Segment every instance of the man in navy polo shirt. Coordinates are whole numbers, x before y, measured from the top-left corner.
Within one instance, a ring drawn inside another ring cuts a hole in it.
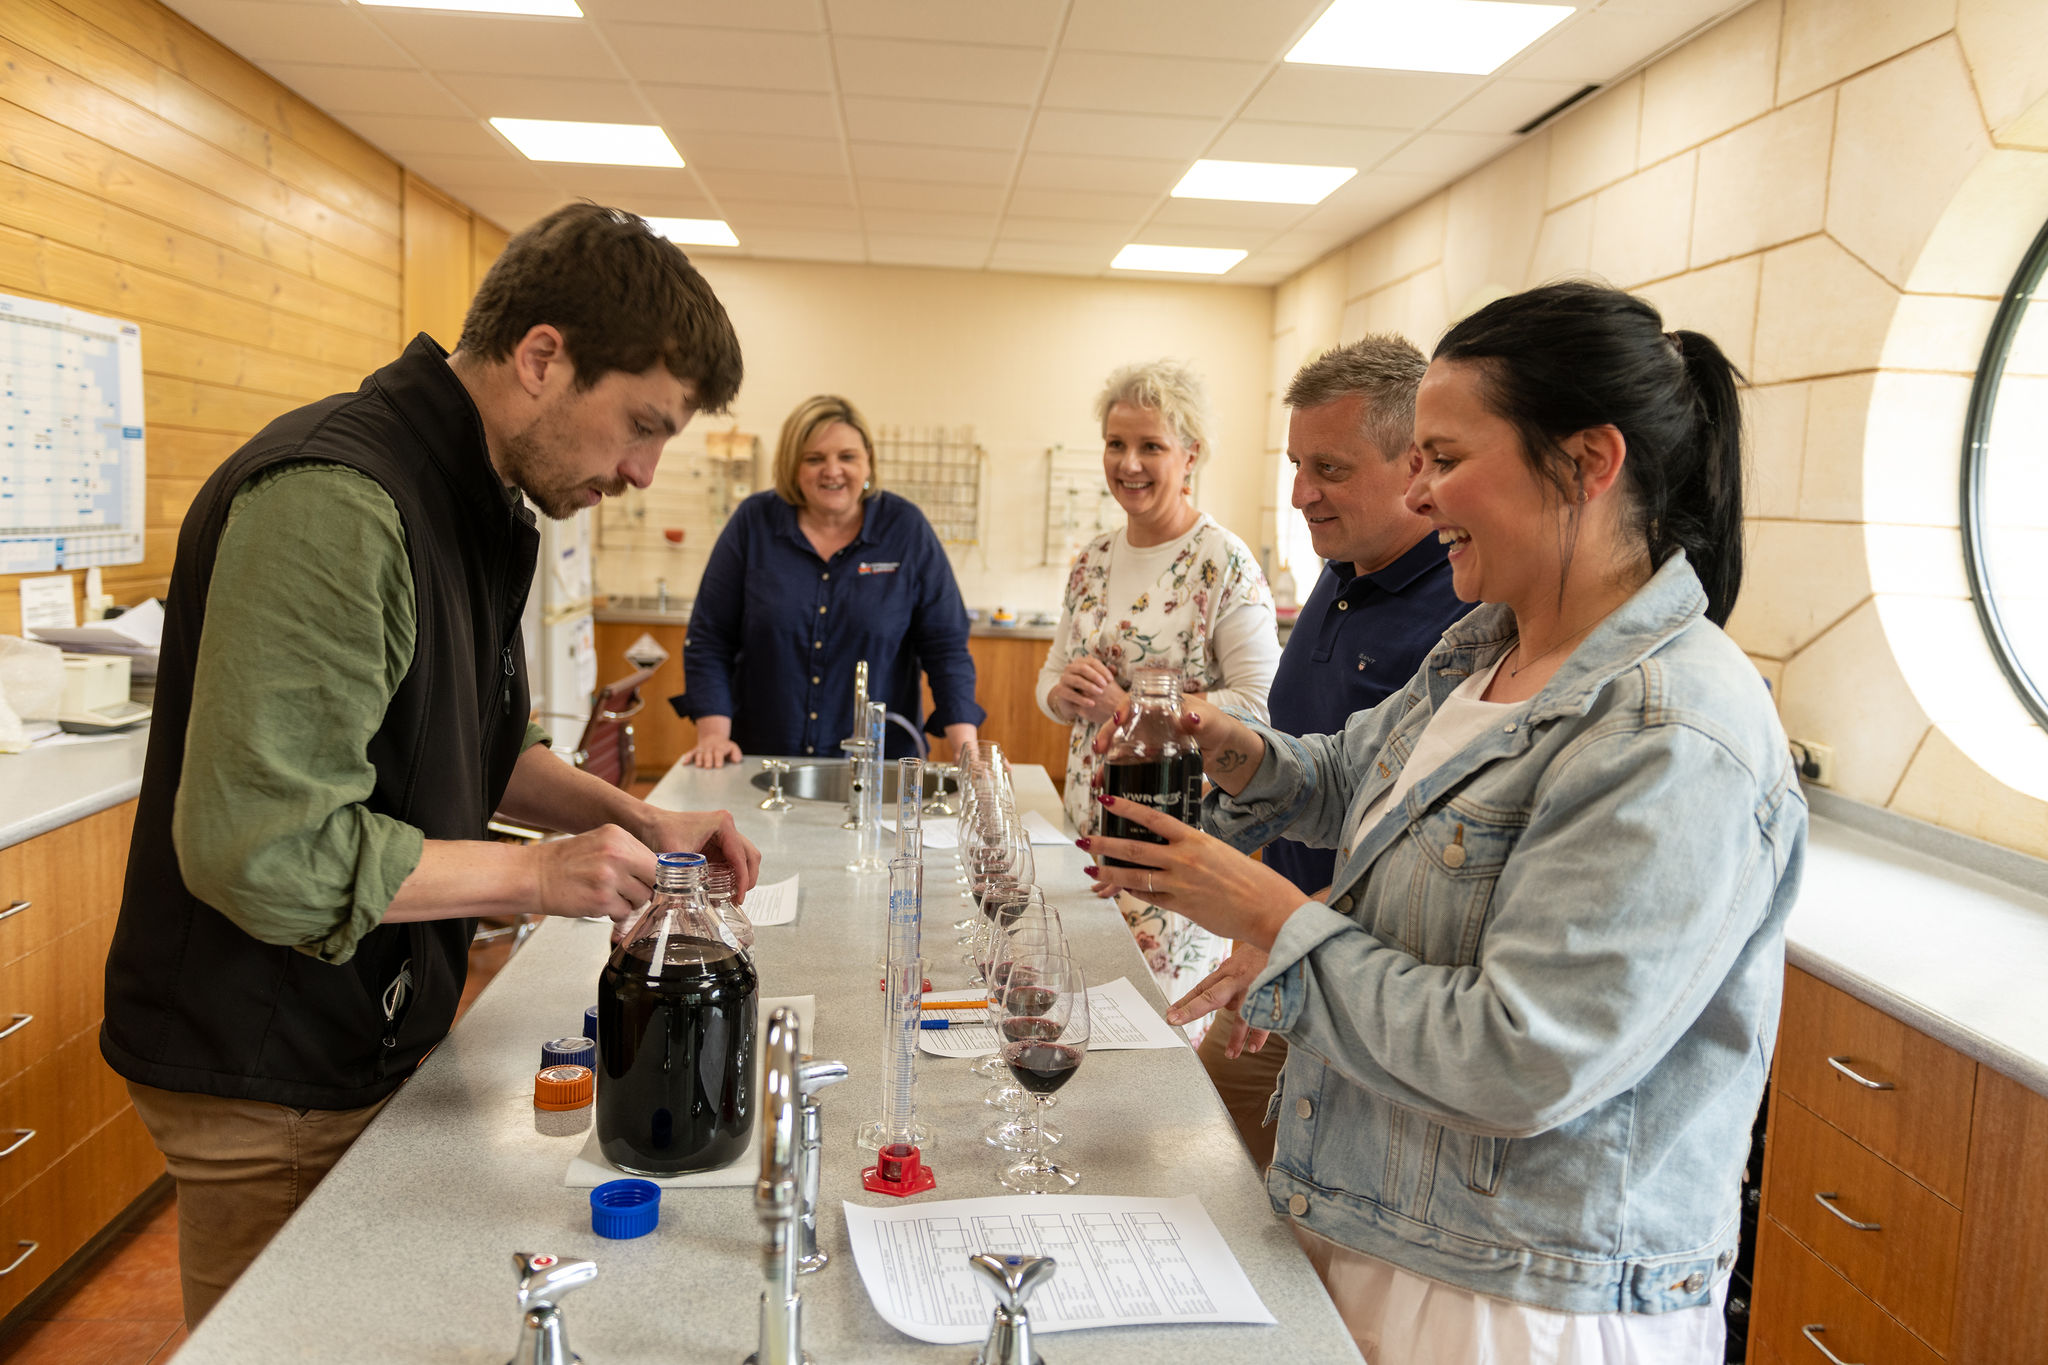
[[[1292,504],[1305,518],[1314,548],[1325,564],[1287,642],[1268,697],[1272,725],[1291,734],[1336,733],[1356,711],[1368,709],[1405,686],[1447,627],[1470,609],[1452,591],[1450,566],[1428,520],[1406,510],[1405,502],[1416,394],[1428,361],[1411,343],[1397,336],[1380,334],[1338,347],[1309,362],[1295,375],[1284,398],[1291,411],[1286,454],[1294,469]],[[1230,1054],[1238,1016],[1225,1009],[1205,1037],[1199,1053],[1259,1166],[1269,1163],[1274,1140],[1264,1114],[1287,1051],[1284,1039],[1267,1036],[1259,1050]],[[1279,839],[1264,849],[1264,860],[1310,895],[1320,895],[1332,882],[1336,852]]]

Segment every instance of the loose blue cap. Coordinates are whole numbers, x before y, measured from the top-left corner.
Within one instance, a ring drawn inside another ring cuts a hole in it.
[[[598,1006],[592,1005],[585,1010],[583,1018],[583,1036],[590,1039],[595,1040],[597,1036],[597,1026]]]
[[[643,1236],[655,1228],[659,1219],[660,1187],[652,1182],[639,1179],[619,1179],[599,1185],[590,1194],[592,1228],[597,1235],[610,1239],[629,1239]]]
[[[571,1036],[548,1041],[541,1046],[541,1067],[547,1067],[568,1064],[584,1066],[596,1070],[596,1045],[590,1036]]]

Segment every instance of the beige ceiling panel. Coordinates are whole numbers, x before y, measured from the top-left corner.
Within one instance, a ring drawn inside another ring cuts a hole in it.
[[[504,189],[479,189],[464,193],[459,197],[472,208],[507,230],[515,233],[552,210],[571,200],[571,196],[544,191],[540,192]]]
[[[1519,78],[1597,82],[1610,81],[1706,22],[1694,6],[1680,3],[1632,10],[1607,9],[1577,13],[1502,71]]]
[[[672,201],[682,199],[704,204],[703,193],[697,179],[690,171],[665,168],[578,165],[563,163],[542,163],[549,185],[568,195],[588,197],[599,202],[632,207],[656,198]],[[655,209],[635,209],[642,212],[662,212]]]
[[[1441,186],[1434,178],[1408,175],[1376,174],[1357,177],[1302,219],[1289,234],[1328,234],[1340,241],[1350,240],[1421,200]]]
[[[605,24],[604,31],[629,73],[638,81],[762,90],[783,90],[824,93],[830,90],[830,74],[825,39],[820,35],[627,23]]]
[[[1430,125],[1455,103],[1480,88],[1482,77],[1286,64],[1281,66],[1245,109],[1244,117],[1257,120],[1375,128],[1418,128]]]
[[[1118,222],[1135,223],[1152,210],[1157,201],[1156,195],[1029,187],[1020,185],[1010,198],[1009,213],[1023,217],[1078,220],[1108,224]]]
[[[578,0],[586,16],[601,22],[633,22],[718,28],[735,28],[814,33],[822,28],[817,0],[716,0]]]
[[[508,117],[618,123],[647,123],[646,108],[636,99],[626,82],[619,80],[575,80],[556,78],[452,73],[442,78],[448,89],[483,118]]]
[[[841,90],[847,94],[1017,105],[1034,102],[1045,62],[1043,53],[1037,49],[848,37],[833,39]]]
[[[392,9],[356,12],[373,15],[373,22],[431,72],[443,74],[459,72],[548,77],[615,79],[619,71],[590,24],[578,20],[453,14]]]
[[[1019,175],[1018,185],[1048,189],[1097,191],[1154,196],[1166,193],[1185,173],[1188,163],[1183,160],[1168,161],[1105,156],[1079,156],[1030,153],[1024,158]]]
[[[1202,154],[1216,134],[1218,121],[1212,118],[1048,110],[1041,111],[1034,123],[1029,146],[1032,151],[1059,154],[1099,154],[1107,152],[1126,156],[1168,158],[1187,162]]]
[[[1148,229],[1156,225],[1195,225],[1226,229],[1239,232],[1252,231],[1272,234],[1289,228],[1306,216],[1311,206],[1215,200],[1167,199],[1147,225]]]
[[[995,3],[991,0],[857,0],[826,0],[825,6],[833,32],[850,36],[887,37],[1044,48],[1052,42],[1058,30],[1060,6],[1047,0],[1018,0],[1014,3]]]
[[[1049,270],[1064,273],[1098,274],[1106,270],[1117,248],[1093,248],[1005,238],[995,245],[989,261],[991,268],[1031,271]]]
[[[1003,187],[956,185],[935,182],[863,178],[858,189],[863,208],[885,208],[990,215],[1000,211],[1004,194]]]
[[[1006,151],[909,146],[855,142],[850,149],[856,173],[863,178],[930,181],[957,185],[1006,186],[1016,162],[1016,154]]]
[[[831,98],[828,94],[698,87],[642,82],[640,88],[656,111],[663,125],[673,132],[706,131],[829,139],[839,137],[839,127]]]
[[[615,196],[598,200],[646,217],[667,217],[713,219],[721,217],[718,207],[698,196],[683,194],[633,194]],[[698,249],[695,244],[688,248],[693,252]]]
[[[1027,242],[1081,249],[1112,252],[1130,239],[1130,220],[1092,221],[1073,219],[1023,217],[1011,213],[1002,222],[1002,236],[1005,241]]]
[[[736,133],[696,132],[676,135],[675,142],[687,162],[700,170],[723,169],[750,170],[812,176],[842,176],[847,168],[842,145],[836,140],[758,136]]]
[[[883,233],[988,240],[994,236],[997,228],[997,217],[993,214],[965,214],[931,210],[912,210],[864,206],[862,220],[869,234]]]
[[[1325,5],[1328,0],[1187,0],[1075,0],[1062,40],[1064,48],[1126,53],[1226,59],[1252,57],[1278,60]]]
[[[859,233],[777,229],[748,234],[743,240],[743,248],[747,254],[767,258],[836,262],[862,262],[866,256],[865,241]]]
[[[1210,158],[1299,164],[1347,166],[1362,170],[1370,167],[1409,136],[1405,130],[1353,128],[1240,120],[1232,123],[1205,154]]]
[[[1031,116],[1028,107],[973,104],[941,101],[854,96],[843,99],[849,137],[859,141],[1003,150],[1013,150],[1021,144]]]
[[[438,188],[454,193],[476,190],[513,190],[553,192],[534,164],[518,157],[476,157],[417,154],[406,158],[406,167]]]
[[[992,245],[988,238],[964,239],[870,232],[867,237],[870,260],[877,263],[952,268],[979,269],[986,261]]]
[[[516,158],[518,154],[504,147],[481,122],[473,118],[448,119],[376,114],[340,114],[340,121],[394,158],[403,161],[411,155],[443,155]]]
[[[821,231],[857,231],[860,219],[852,204],[824,204],[721,198],[720,202],[727,220],[741,236],[753,229],[799,229]]]
[[[1155,221],[1135,232],[1129,240],[1145,244],[1255,251],[1279,234],[1272,231],[1246,228],[1205,227],[1181,224],[1163,224]]]
[[[265,67],[268,73],[323,110],[332,114],[360,113],[401,114],[433,117],[470,117],[472,112],[423,72],[412,66],[401,69],[369,68],[311,63],[269,62]]]
[[[752,170],[706,168],[701,173],[702,180],[721,203],[729,199],[779,202],[789,204],[836,205],[852,207],[853,199],[850,180],[844,176],[802,176]]]
[[[1375,169],[1391,173],[1432,177],[1440,183],[1449,183],[1517,144],[1521,139],[1512,135],[1431,131],[1420,135],[1412,142],[1385,160]]]
[[[180,0],[170,7],[224,45],[261,66],[270,61],[304,62],[314,60],[339,64],[389,68],[406,66],[408,55],[383,36],[354,6],[277,4],[259,0]]]
[[[1511,133],[1584,87],[1589,82],[1542,80],[1501,77],[1489,81],[1470,98],[1439,120],[1435,126],[1438,130],[1460,132]]]
[[[1055,61],[1044,99],[1047,108],[1196,116],[1218,118],[1232,114],[1265,75],[1268,61],[1227,61],[1099,53],[1063,50]]]

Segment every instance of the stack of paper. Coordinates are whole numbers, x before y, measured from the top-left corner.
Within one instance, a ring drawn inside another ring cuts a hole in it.
[[[85,625],[31,627],[27,633],[42,642],[56,645],[69,652],[121,654],[131,658],[131,679],[148,679],[156,676],[164,619],[160,601],[149,599],[118,617]]]

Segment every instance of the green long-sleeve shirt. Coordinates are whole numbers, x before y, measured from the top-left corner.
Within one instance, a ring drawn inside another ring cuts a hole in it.
[[[303,461],[266,471],[237,492],[217,547],[196,667],[183,763],[173,814],[173,838],[187,888],[260,941],[289,945],[333,964],[347,961],[421,859],[421,830],[365,807],[377,777],[366,751],[412,661],[416,642],[416,602],[404,528],[390,496],[371,478],[339,464]],[[528,725],[526,744],[548,741],[540,727]]]

